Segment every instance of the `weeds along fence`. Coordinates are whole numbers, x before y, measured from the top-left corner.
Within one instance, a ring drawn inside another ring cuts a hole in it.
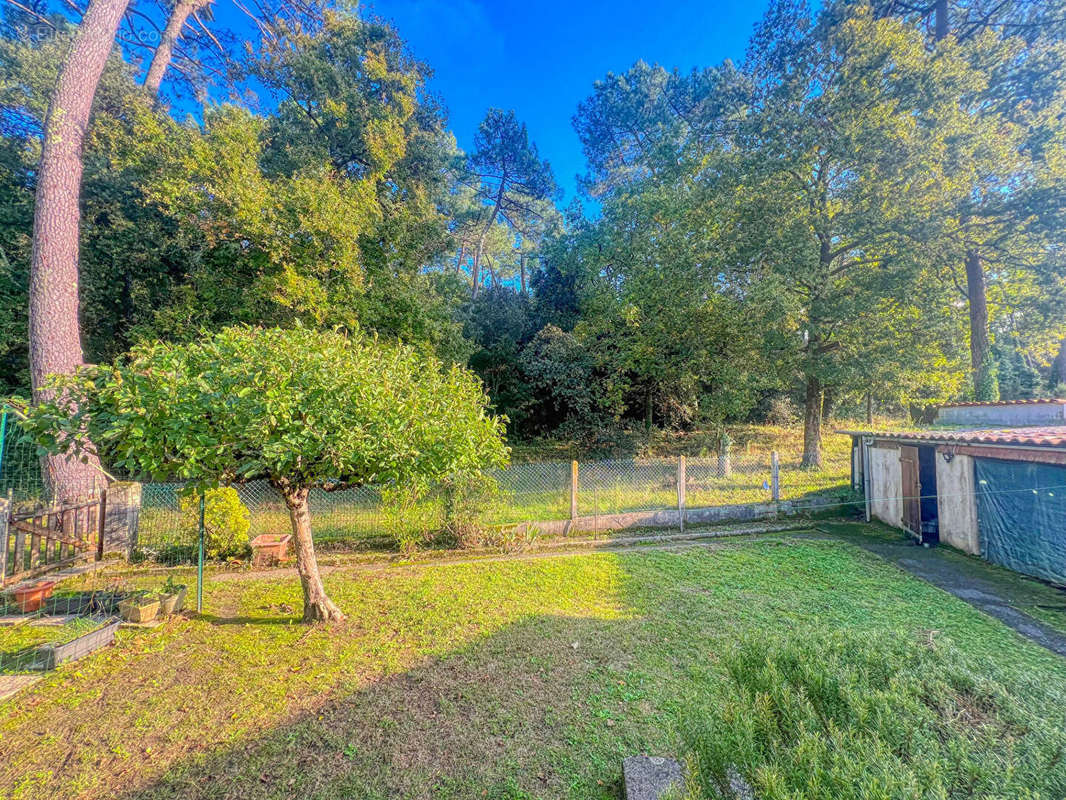
[[[819,471],[800,468],[800,453],[719,453],[709,457],[528,462],[486,472],[476,491],[463,493],[459,503],[453,487],[442,486],[416,498],[395,488],[367,486],[334,492],[312,490],[309,501],[316,544],[324,550],[381,550],[419,546],[452,546],[479,543],[507,544],[506,537],[558,534],[662,524],[750,518],[825,505],[839,505],[854,499],[850,489],[850,455],[833,449]],[[181,483],[142,483],[140,487],[132,560],[169,564],[195,563],[199,544],[198,504],[186,497]],[[35,448],[23,441],[9,418],[0,467],[0,494],[12,496],[16,506],[46,502]],[[235,485],[237,513],[247,518],[247,540],[261,534],[286,534],[292,530],[287,508],[278,493],[264,480]],[[225,547],[209,541],[209,559],[222,560],[247,554],[247,547]]]
[[[316,545],[323,550],[369,551],[421,546],[453,546],[476,543],[507,544],[512,538],[546,534],[564,534],[666,523],[755,518],[790,511],[839,506],[855,500],[850,488],[850,458],[831,456],[820,470],[801,469],[797,459],[780,458],[776,473],[770,455],[741,456],[723,464],[719,458],[624,460],[519,463],[486,473],[487,481],[468,504],[462,520],[477,534],[474,540],[463,539],[463,531],[448,530],[455,511],[455,496],[446,486],[416,499],[372,485],[335,492],[312,490],[309,500]],[[197,517],[182,500],[182,485],[147,483],[142,486],[140,517],[134,559],[166,563],[186,563],[195,559],[198,539]],[[277,492],[265,481],[253,481],[233,487],[248,516],[250,537],[291,532],[288,510]]]

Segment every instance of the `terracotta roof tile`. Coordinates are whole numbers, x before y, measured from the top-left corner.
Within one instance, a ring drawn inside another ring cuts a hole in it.
[[[856,436],[863,435],[889,440],[930,442],[941,443],[996,444],[1006,444],[1047,447],[1066,447],[1066,425],[992,429],[960,430],[888,431],[884,432],[872,431],[838,431],[839,433]]]
[[[1034,405],[1050,404],[1066,405],[1066,399],[1044,398],[1037,399],[1012,400],[991,402],[981,401],[974,401],[950,403],[945,403],[938,406],[942,408],[988,407],[997,406]]]

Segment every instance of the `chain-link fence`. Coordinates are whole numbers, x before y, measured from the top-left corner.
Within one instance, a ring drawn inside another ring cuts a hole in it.
[[[546,523],[635,512],[753,506],[787,501],[791,510],[817,506],[830,507],[849,501],[851,464],[848,451],[830,448],[821,469],[802,468],[799,453],[781,453],[776,473],[771,452],[720,452],[709,457],[560,461],[518,463],[485,472],[492,496],[477,505],[478,522],[491,526]],[[415,498],[387,487],[366,486],[335,492],[312,490],[309,500],[316,545],[325,550],[384,550],[430,542],[448,523],[455,505],[451,490],[444,486]],[[195,563],[199,538],[197,504],[182,484],[148,483],[140,484],[131,560],[169,565]],[[292,530],[285,502],[267,481],[253,481],[231,488],[233,513],[240,524],[241,541],[231,548],[208,542],[209,558],[240,561],[250,554],[245,542],[261,535],[286,535]],[[35,448],[23,440],[13,419],[8,418],[0,458],[0,495],[11,495],[16,506],[41,505],[47,497]]]
[[[257,564],[255,542],[290,535],[291,523],[285,502],[266,480],[201,493],[178,483],[94,483],[73,503],[53,504],[44,483],[37,449],[23,438],[13,415],[0,418],[0,631],[0,677],[32,673],[78,657],[110,642],[119,623],[149,625],[185,602],[195,608],[205,564]],[[493,530],[505,537],[515,530],[569,533],[645,524],[646,512],[672,512],[666,520],[697,519],[696,510],[717,508],[716,519],[809,508],[842,508],[852,501],[848,452],[829,448],[822,469],[803,469],[798,453],[722,452],[708,457],[517,463],[487,472],[478,481],[443,484],[416,497],[401,487],[368,486],[333,492],[313,490],[309,497],[316,547],[321,551],[393,550],[415,546],[458,546],[495,541],[482,535],[466,538],[464,530]]]

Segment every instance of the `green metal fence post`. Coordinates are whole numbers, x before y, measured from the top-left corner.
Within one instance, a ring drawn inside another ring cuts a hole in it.
[[[197,613],[202,613],[203,607],[203,576],[205,544],[205,501],[206,493],[201,491],[199,506],[199,530],[197,580]]]
[[[6,404],[0,413],[0,478],[3,474],[7,423],[9,410]]]

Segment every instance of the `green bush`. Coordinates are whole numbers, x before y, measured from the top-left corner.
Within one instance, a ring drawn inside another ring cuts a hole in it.
[[[500,501],[500,494],[497,482],[491,477],[482,473],[456,476],[443,483],[440,489],[443,502],[444,518],[442,533],[445,540],[460,547],[492,546],[496,543],[493,535],[494,529],[486,525],[494,518],[492,512],[498,508]]]
[[[382,488],[381,496],[382,500],[381,510],[385,531],[393,538],[401,552],[410,555],[421,546],[431,541],[441,526],[441,505],[439,499],[417,484],[405,484]]]
[[[205,524],[205,556],[210,559],[242,558],[249,553],[250,514],[233,487],[207,489],[204,518]],[[198,536],[199,524],[200,492],[194,489],[186,489],[179,494],[179,507],[181,512],[183,534]]]

